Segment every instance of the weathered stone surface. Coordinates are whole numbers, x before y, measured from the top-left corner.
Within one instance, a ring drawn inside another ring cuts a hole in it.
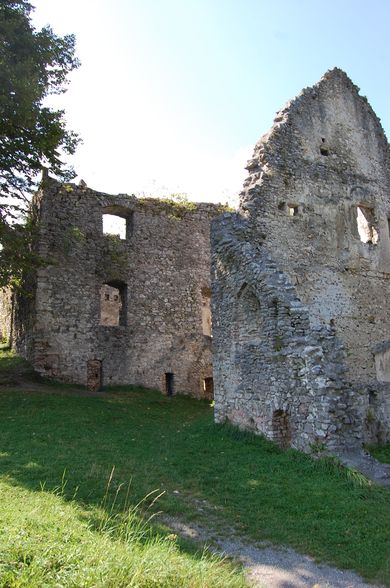
[[[9,340],[12,335],[12,317],[13,313],[12,302],[12,296],[10,290],[6,289],[0,292],[0,341],[5,341]]]
[[[212,256],[215,416],[217,421],[227,420],[286,444],[305,450],[324,445],[330,448],[360,447],[363,442],[384,442],[390,439],[390,385],[386,383],[388,364],[386,342],[390,331],[390,179],[389,148],[378,118],[343,71],[336,69],[327,73],[316,86],[305,90],[278,113],[274,126],[256,145],[237,213],[223,215],[212,223]],[[382,354],[375,369],[374,350]],[[378,369],[382,382],[377,380]]]
[[[167,391],[168,385],[175,392],[183,392],[197,397],[210,396],[212,372],[210,325],[210,257],[209,234],[211,218],[220,213],[220,205],[198,204],[179,205],[154,199],[122,195],[114,196],[93,191],[83,183],[62,185],[48,178],[34,203],[40,219],[38,243],[39,254],[48,262],[38,272],[32,288],[33,297],[18,297],[15,306],[14,347],[31,361],[40,373],[63,381],[86,384],[93,390],[108,384],[137,384]],[[124,219],[125,231],[124,238],[103,234],[102,214],[118,215]]]

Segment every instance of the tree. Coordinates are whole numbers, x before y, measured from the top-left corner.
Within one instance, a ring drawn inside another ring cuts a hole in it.
[[[19,283],[21,274],[34,260],[28,243],[31,237],[30,225],[22,222],[21,213],[25,212],[29,195],[36,189],[38,177],[44,165],[48,167],[52,174],[67,182],[75,175],[72,169],[63,163],[60,153],[73,154],[80,139],[74,132],[67,130],[63,110],[56,110],[44,105],[45,99],[49,94],[60,94],[66,91],[68,73],[78,67],[79,63],[75,55],[75,39],[73,35],[56,36],[49,26],[37,31],[31,21],[32,5],[26,0],[1,0],[0,9],[0,243],[2,247],[0,254],[0,286]]]

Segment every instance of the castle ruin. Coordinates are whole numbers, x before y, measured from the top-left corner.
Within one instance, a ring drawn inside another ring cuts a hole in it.
[[[390,440],[390,167],[388,144],[380,123],[370,106],[343,71],[335,69],[326,74],[314,87],[306,89],[278,113],[272,129],[256,143],[253,157],[248,163],[249,177],[245,183],[237,213],[224,215],[212,222],[212,254],[215,414],[217,422],[228,421],[266,436],[284,447],[291,446],[307,451],[323,447],[331,449],[355,449],[366,443],[383,443]]]
[[[180,391],[202,399],[215,397],[215,421],[227,421],[275,440],[282,448],[291,446],[305,451],[358,449],[365,443],[387,443],[390,439],[390,172],[388,143],[377,116],[343,71],[335,68],[279,111],[272,129],[257,142],[237,213],[224,213],[220,205],[166,202],[123,195],[112,196],[93,191],[85,185],[61,184],[47,177],[32,204],[40,223],[36,249],[44,261],[29,285],[32,295],[0,296],[0,328],[8,334],[12,331],[13,346],[42,374],[62,381],[84,384],[94,391],[107,384],[134,384],[158,389],[169,395]],[[122,224],[120,234],[105,234],[105,222],[116,216]],[[213,358],[211,347],[210,290],[212,286]],[[210,284],[210,223],[212,247]]]
[[[180,392],[199,398],[213,398],[211,341],[210,290],[210,256],[209,235],[211,218],[222,211],[221,205],[186,203],[123,195],[114,196],[93,191],[84,184],[62,184],[46,177],[32,205],[38,221],[37,251],[44,262],[29,285],[32,296],[17,295],[13,302],[12,338],[14,348],[30,361],[39,374],[62,381],[87,385],[93,391],[104,385],[132,384],[159,389],[169,395]],[[3,295],[0,314],[3,318],[3,331],[10,333],[10,298]],[[104,226],[113,219],[117,221],[110,233]]]

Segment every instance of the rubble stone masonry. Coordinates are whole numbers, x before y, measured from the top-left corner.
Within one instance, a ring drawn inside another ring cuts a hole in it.
[[[209,234],[211,218],[222,212],[220,205],[169,202],[156,199],[121,195],[114,196],[93,191],[85,185],[61,184],[47,177],[34,202],[39,221],[38,250],[45,263],[38,271],[32,289],[33,296],[17,296],[15,307],[13,343],[18,352],[29,359],[39,373],[62,381],[83,384],[94,390],[104,385],[137,384],[171,393],[182,392],[198,397],[205,396],[212,374],[211,339],[209,327],[210,319],[210,255]],[[116,216],[125,228],[121,235],[103,234],[103,219],[104,215]],[[5,331],[9,330],[3,321]]]
[[[390,442],[390,170],[389,147],[378,117],[344,72],[334,68],[313,87],[306,89],[279,112],[271,130],[256,143],[237,213],[224,213],[219,205],[177,203],[123,195],[114,196],[93,191],[85,185],[61,184],[47,177],[34,201],[35,214],[39,219],[38,250],[45,263],[27,284],[32,296],[0,297],[0,324],[2,336],[12,334],[13,346],[42,374],[63,381],[84,384],[94,391],[107,384],[136,384],[158,389],[169,395],[180,392],[210,399],[215,394],[215,417],[218,422],[228,421],[275,440],[282,447],[292,446],[305,451],[360,449],[364,443]],[[104,234],[103,222],[115,217],[122,223],[117,234]],[[212,221],[212,285],[210,281],[210,226]],[[212,322],[209,310],[212,291]]]
[[[361,447],[362,443],[381,443],[390,440],[390,162],[388,144],[378,119],[370,106],[343,71],[335,69],[326,74],[315,87],[306,89],[278,113],[271,131],[260,139],[248,164],[249,177],[245,183],[237,213],[224,215],[212,223],[212,257],[215,414],[217,422],[227,420],[275,440],[282,446],[291,446],[308,451],[322,447],[348,449]]]

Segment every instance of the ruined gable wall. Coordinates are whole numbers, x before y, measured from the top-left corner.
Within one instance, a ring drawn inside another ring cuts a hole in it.
[[[202,288],[210,289],[209,266],[209,220],[220,212],[218,206],[205,204],[182,207],[152,199],[139,199],[126,195],[111,196],[73,185],[61,185],[49,179],[41,198],[40,253],[50,263],[39,270],[36,297],[33,364],[42,373],[67,381],[86,383],[87,365],[90,360],[102,360],[103,384],[138,384],[165,390],[165,373],[174,373],[175,389],[200,397],[203,378],[211,376],[211,338],[202,334]],[[125,319],[117,326],[100,325],[101,288],[105,284],[123,289]],[[102,233],[102,212],[127,216],[127,238],[123,240]]]
[[[263,244],[248,242],[248,223],[238,215],[226,215],[212,223],[212,261],[214,348],[215,414],[216,422],[228,420],[246,429],[263,434],[284,446],[292,445],[298,449],[307,450],[326,443],[329,448],[346,447],[353,448],[362,442],[362,431],[360,422],[361,402],[355,391],[345,389],[342,381],[345,370],[343,364],[343,348],[332,326],[325,325],[314,327],[310,326],[309,309],[301,302],[287,276],[279,270]]]
[[[257,231],[266,235],[266,244],[280,267],[290,278],[303,302],[308,305],[312,324],[334,324],[346,347],[350,380],[369,381],[376,377],[371,345],[388,338],[390,327],[388,304],[390,297],[390,237],[388,221],[390,214],[390,185],[388,145],[377,118],[366,101],[359,96],[356,88],[341,71],[332,71],[313,89],[308,89],[278,114],[276,125],[268,136],[256,146],[255,155],[249,166],[250,173],[241,203],[242,212],[249,215]],[[356,217],[358,204],[374,210],[374,224],[379,237],[377,244],[362,243],[359,237]],[[297,207],[297,216],[289,216],[289,205]]]
[[[216,420],[226,419],[280,441],[282,432],[294,446],[306,450],[323,443],[330,447],[357,447],[367,440],[385,440],[389,437],[390,425],[388,386],[376,380],[373,345],[389,337],[389,238],[387,222],[390,208],[388,146],[379,122],[366,102],[343,72],[334,69],[318,85],[305,91],[278,114],[273,129],[260,140],[248,165],[250,175],[241,194],[239,214],[214,221],[212,235],[215,391]],[[239,292],[247,283],[258,306],[257,334],[252,333],[247,342],[237,333],[237,312],[241,304]],[[374,222],[379,235],[377,244],[361,243],[356,218],[358,204],[374,209]]]

